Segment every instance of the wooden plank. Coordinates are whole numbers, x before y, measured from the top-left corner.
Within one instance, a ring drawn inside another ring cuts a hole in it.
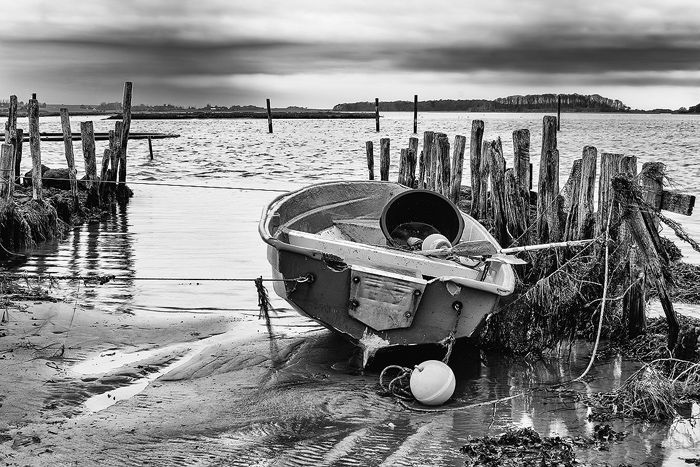
[[[688,216],[692,215],[696,198],[695,195],[686,194],[676,190],[662,190],[661,209],[672,212]]]
[[[508,234],[507,225],[508,222],[506,208],[505,160],[503,154],[500,138],[491,142],[490,152],[491,203],[493,210],[493,214],[495,233],[495,237],[501,246],[505,246],[510,244],[511,240]]]
[[[451,168],[452,176],[450,191],[450,198],[455,204],[459,201],[461,186],[464,160],[464,156],[466,144],[466,137],[461,135],[456,135],[455,138],[454,149]]]
[[[559,153],[557,149],[556,130],[556,117],[546,115],[543,119],[543,134],[538,187],[537,210],[537,235],[539,244],[560,241],[562,231],[559,218]]]
[[[471,215],[476,218],[479,218],[479,204],[481,183],[480,174],[481,167],[482,147],[484,128],[484,122],[481,120],[473,120],[472,125],[470,143],[470,163],[472,199],[471,202]]]
[[[563,239],[568,241],[571,240],[576,240],[579,227],[578,216],[581,185],[581,173],[582,159],[576,159],[573,164],[570,175],[562,191],[564,211],[566,214],[566,220],[564,228]]]
[[[390,138],[380,138],[380,179],[383,181],[389,181],[390,154]]]
[[[579,191],[578,211],[577,216],[578,227],[576,235],[576,240],[592,238],[595,230],[594,200],[596,179],[597,159],[597,149],[592,146],[584,146],[581,167],[581,183]]]
[[[374,169],[374,162],[373,145],[373,141],[366,141],[366,154],[367,164],[368,170],[369,180],[375,180]]]
[[[72,134],[69,115],[67,108],[60,108],[60,115],[64,141],[64,152],[67,163],[71,190],[71,194],[73,198],[73,202],[76,203],[78,198],[78,193],[74,155],[72,139]]]
[[[601,153],[601,169],[599,185],[598,208],[596,220],[596,235],[600,235],[606,228],[610,211],[613,211],[610,218],[610,224],[614,225],[618,219],[619,213],[617,208],[613,202],[613,193],[611,185],[612,177],[619,173],[620,163],[623,156],[621,154]]]
[[[39,127],[39,102],[34,98],[29,100],[28,105],[29,135],[30,150],[32,159],[32,195],[34,200],[39,200],[43,199],[42,186],[41,158]]]

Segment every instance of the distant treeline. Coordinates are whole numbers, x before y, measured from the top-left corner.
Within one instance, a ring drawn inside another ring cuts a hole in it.
[[[620,101],[606,98],[596,94],[592,95],[568,94],[539,94],[541,95],[510,96],[493,100],[477,99],[458,100],[448,99],[420,101],[417,108],[422,111],[456,111],[479,112],[545,112],[556,110],[559,96],[561,97],[562,105],[562,110],[568,111],[593,112],[627,112],[632,110]],[[345,103],[334,106],[333,111],[374,111],[375,102],[357,102],[355,103]],[[380,102],[380,111],[413,111],[413,101],[391,101],[389,102]]]

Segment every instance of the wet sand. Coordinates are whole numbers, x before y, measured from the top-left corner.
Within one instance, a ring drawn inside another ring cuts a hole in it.
[[[89,310],[75,311],[71,302],[28,304],[25,310],[10,308],[0,341],[3,377],[0,383],[0,461],[13,465],[253,465],[461,465],[464,460],[458,449],[471,436],[500,433],[508,426],[531,426],[543,435],[591,435],[594,424],[587,420],[587,408],[568,393],[547,391],[548,385],[580,373],[586,362],[586,350],[574,347],[570,364],[564,358],[532,362],[507,361],[492,354],[479,362],[465,349],[453,365],[459,384],[450,408],[526,392],[525,396],[478,409],[424,414],[409,411],[376,393],[379,367],[360,372],[352,368],[353,348],[335,335],[285,309],[274,320],[274,338],[270,340],[263,322],[254,314],[239,316],[223,313],[142,313],[135,315]],[[611,445],[609,451],[582,450],[577,457],[589,465],[642,464],[684,465],[680,458],[700,455],[695,445],[696,429],[682,420],[671,426],[615,421],[615,429],[630,433],[624,442]],[[617,386],[637,366],[617,358],[596,367],[591,383],[572,388],[584,394]],[[379,363],[398,362],[391,355]]]

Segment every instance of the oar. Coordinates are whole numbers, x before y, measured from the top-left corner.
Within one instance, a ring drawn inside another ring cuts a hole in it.
[[[531,245],[501,249],[497,249],[495,245],[487,240],[480,240],[463,242],[458,244],[451,248],[447,248],[421,251],[416,251],[417,254],[429,256],[443,256],[452,254],[460,256],[477,257],[490,257],[492,261],[503,262],[510,264],[525,264],[522,260],[507,255],[519,252],[540,250],[554,248],[582,246],[594,241],[594,239],[587,239],[585,240],[559,242]]]

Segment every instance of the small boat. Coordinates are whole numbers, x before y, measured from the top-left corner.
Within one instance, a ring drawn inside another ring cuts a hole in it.
[[[440,194],[425,190],[414,190],[396,183],[375,181],[346,181],[315,184],[277,197],[264,211],[259,226],[259,233],[268,246],[268,259],[273,269],[274,290],[300,313],[343,335],[362,348],[365,365],[377,350],[397,346],[444,343],[453,338],[471,338],[488,314],[495,311],[500,297],[512,294],[515,284],[515,276],[510,264],[484,256],[432,256],[415,248],[435,234],[453,244],[486,243],[494,253],[501,249],[487,229]]]

